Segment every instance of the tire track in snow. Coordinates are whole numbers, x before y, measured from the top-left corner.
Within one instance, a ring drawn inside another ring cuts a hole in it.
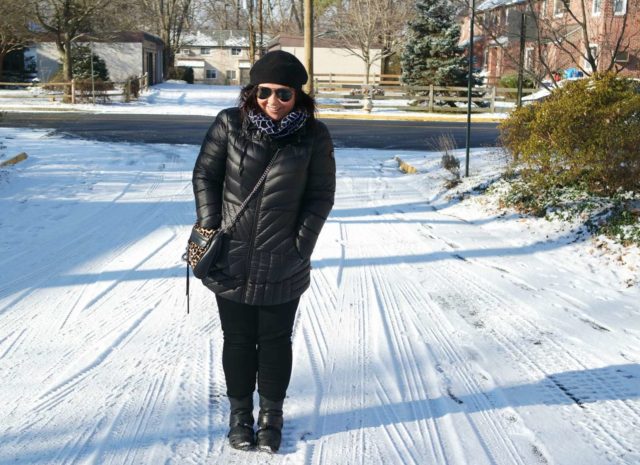
[[[484,275],[470,271],[470,267],[475,266],[470,262],[451,262],[446,266],[440,265],[429,286],[438,283],[438,289],[433,293],[447,296],[444,301],[440,299],[440,304],[457,312],[477,329],[485,330],[487,316],[492,315],[490,332],[492,337],[500,342],[506,354],[518,354],[518,357],[511,355],[513,366],[526,378],[531,378],[532,373],[538,373],[539,378],[546,379],[559,370],[566,372],[579,370],[588,377],[593,377],[586,365],[575,356],[572,349],[548,336],[553,333],[532,322],[526,315],[536,313],[533,309],[515,314],[507,309],[527,307],[527,305],[517,301],[510,301],[486,280],[478,281],[478,276]],[[623,456],[633,450],[621,443],[620,438],[625,436],[623,427],[617,435],[610,432],[611,426],[592,418],[588,430],[598,432],[595,436],[588,437],[582,432],[586,429],[577,426],[573,417],[576,411],[566,412],[567,407],[559,400],[559,410],[564,418],[590,445],[594,446],[605,438],[610,438],[606,442],[618,452],[613,455]],[[546,388],[556,392],[554,396],[558,399],[569,399],[573,402],[566,389],[551,381]],[[538,345],[534,345],[526,351],[521,350],[522,343],[514,340],[510,334],[518,334],[520,339],[534,339],[542,342]],[[634,411],[630,425],[640,424]],[[503,316],[502,320],[494,316],[497,309]],[[530,367],[524,371],[522,365],[525,361]],[[450,282],[456,282],[456,286],[450,286]],[[552,350],[548,350],[548,346],[555,346]],[[573,360],[573,363],[567,363],[567,359]],[[617,408],[608,405],[607,409]],[[602,388],[603,383],[598,382]]]
[[[470,393],[482,392],[482,388],[475,382],[460,350],[450,343],[455,330],[447,325],[443,315],[438,315],[425,311],[433,305],[419,293],[412,291],[412,279],[402,267],[394,266],[383,275],[381,267],[371,266],[372,286],[375,291],[384,327],[390,326],[391,331],[387,331],[387,338],[395,347],[390,353],[399,352],[398,366],[402,368],[396,375],[399,379],[406,378],[410,398],[418,401],[419,410],[413,414],[418,418],[425,418],[430,420],[428,428],[430,435],[429,439],[423,438],[425,444],[431,443],[434,456],[430,459],[436,463],[469,463],[470,461],[457,446],[460,426],[455,427],[448,422],[448,417],[434,414],[438,410],[437,405],[430,406],[429,389],[420,370],[416,366],[415,360],[431,360],[435,363],[441,359],[452,361],[451,365],[456,368],[457,377],[464,383]],[[493,457],[503,457],[506,450],[508,457],[501,463],[518,464],[524,463],[512,442],[508,440],[509,434],[504,429],[498,419],[486,414],[482,426],[475,426],[476,421],[467,415],[468,431],[478,438],[478,442],[485,450],[487,463],[494,463]],[[421,344],[414,342],[410,345],[409,341],[432,341],[429,345],[434,356],[429,357],[421,352],[419,357],[415,350]],[[409,339],[407,335],[413,329],[420,329],[421,338]],[[454,398],[449,387],[440,391],[441,396]],[[433,346],[447,350],[437,357],[433,351]],[[495,433],[488,439],[482,432],[488,429]],[[424,323],[425,315],[432,324],[427,327]],[[485,403],[485,409],[480,409],[484,415],[484,410],[491,410],[491,406]],[[474,463],[482,463],[476,454],[473,458]],[[443,326],[447,327],[448,331],[436,331]],[[408,327],[406,319],[411,320],[413,324]],[[469,442],[471,436],[465,436],[464,441]],[[421,408],[426,403],[419,400],[426,400],[427,409]],[[421,309],[420,318],[417,309]],[[430,380],[434,381],[434,376],[430,376]]]
[[[145,311],[128,327],[123,331],[101,352],[92,360],[74,373],[68,376],[38,396],[39,401],[35,406],[36,410],[40,410],[47,409],[60,402],[63,398],[72,393],[77,385],[108,358],[113,352],[127,342],[131,337],[140,327],[143,322],[153,311],[157,305]]]
[[[307,456],[307,463],[320,464],[334,464],[340,463],[361,464],[368,463],[375,451],[368,432],[364,432],[362,415],[366,412],[366,384],[369,371],[368,341],[369,325],[367,314],[364,274],[361,269],[345,268],[339,267],[337,271],[337,294],[335,298],[335,309],[329,309],[330,313],[319,322],[321,334],[327,334],[326,345],[332,349],[325,363],[325,376],[322,381],[323,387],[322,398],[316,428],[319,439],[313,445],[313,449]],[[353,178],[341,175],[338,179],[339,188],[346,195],[354,190]],[[342,253],[342,260],[346,259],[347,251],[345,247],[346,241],[350,234],[349,228],[340,226]],[[318,286],[318,300],[324,300],[322,288],[331,289],[336,288],[324,278]],[[357,254],[359,251],[349,245],[348,250]],[[328,432],[342,431],[341,433],[327,436]],[[324,328],[333,328],[330,334]],[[319,279],[318,272],[314,272],[315,277]],[[330,440],[332,447],[326,447]]]
[[[411,344],[406,341],[408,331],[397,314],[398,302],[393,292],[388,288],[387,279],[381,276],[378,269],[372,266],[368,271],[371,289],[375,294],[376,305],[380,319],[379,326],[383,329],[386,341],[388,345],[387,350],[392,359],[396,380],[403,386],[401,390],[403,395],[409,393],[410,406],[417,425],[418,435],[423,447],[429,447],[428,451],[412,451],[410,446],[416,446],[416,439],[413,434],[406,435],[402,444],[414,463],[418,464],[424,461],[444,464],[449,463],[444,446],[442,437],[428,404],[421,401],[428,399],[428,389],[424,382],[423,377],[416,365],[418,358]],[[426,452],[430,453],[430,457],[425,457]],[[390,422],[390,427],[394,427],[394,422]],[[415,456],[422,455],[422,460]],[[391,410],[385,407],[385,411]]]
[[[27,331],[26,327],[20,331],[16,330],[12,332],[1,340],[0,341],[0,350],[2,350],[2,346],[6,344],[7,347],[0,354],[0,361],[7,356],[21,344]]]
[[[324,271],[313,271],[309,290],[302,300],[296,323],[293,340],[294,356],[302,354],[297,348],[302,344],[306,349],[303,353],[308,360],[314,385],[313,405],[309,412],[309,417],[305,424],[299,424],[299,431],[294,432],[294,440],[290,450],[284,448],[283,453],[293,452],[297,443],[303,448],[306,459],[305,463],[310,463],[314,454],[315,444],[318,434],[320,420],[318,414],[325,396],[324,380],[329,376],[327,363],[329,355],[329,345],[327,332],[331,332],[331,316],[336,310],[336,287],[332,286]],[[292,376],[296,376],[295,370]]]
[[[536,315],[534,309],[516,314],[509,309],[527,307],[525,303],[503,296],[489,281],[486,271],[478,272],[472,269],[479,260],[452,263],[451,267],[443,267],[440,261],[437,270],[431,263],[417,268],[421,270],[432,268],[434,277],[439,284],[441,291],[452,292],[442,304],[458,313],[479,330],[486,331],[484,319],[491,315],[491,336],[498,334],[495,326],[500,327],[504,352],[511,355],[513,365],[522,375],[524,379],[531,378],[532,373],[537,373],[541,379],[549,378],[546,388],[553,391],[556,398],[574,401],[568,394],[572,391],[561,383],[553,381],[553,372],[579,372],[582,379],[585,375],[587,380],[581,380],[580,385],[598,386],[594,392],[611,392],[611,381],[600,380],[583,361],[584,357],[578,356],[574,349],[552,337],[553,332],[543,329],[526,315]],[[589,410],[603,409],[608,417],[613,409],[614,416],[621,419],[622,427],[618,422],[600,421],[599,414],[586,413],[588,426],[578,425],[573,416],[576,410],[564,406],[561,400],[558,408],[566,422],[592,446],[598,448],[595,444],[604,442],[604,450],[610,445],[617,451],[610,454],[619,458],[636,457],[630,444],[637,443],[640,439],[620,440],[629,437],[628,431],[637,431],[640,424],[637,414],[637,402],[625,401],[630,393],[613,389],[612,397],[619,400],[609,401],[605,405],[589,404]],[[538,341],[530,351],[508,352],[512,349],[521,349],[523,341],[514,339],[513,334],[518,334],[518,339],[532,339]],[[489,302],[484,305],[478,303],[479,295],[488,296]],[[532,365],[525,370],[520,363],[524,360]],[[620,411],[621,406],[629,408],[632,413]],[[500,310],[502,318],[495,318],[496,309]],[[527,286],[522,288],[532,293],[533,286]],[[431,235],[433,239],[447,242],[442,238]],[[451,281],[457,283],[456,289],[450,286]],[[458,308],[463,301],[466,305],[465,309]],[[622,380],[614,384],[627,384]],[[550,353],[554,356],[553,360],[548,357]],[[580,388],[577,384],[570,389]],[[617,431],[611,433],[612,426]],[[565,412],[567,408],[574,413]],[[433,282],[425,283],[429,287]],[[546,350],[549,346],[554,348]]]
[[[443,313],[435,311],[433,303],[414,290],[416,287],[405,284],[400,286],[399,293],[406,296],[409,300],[417,303],[416,308],[422,309],[422,317],[427,316],[432,325],[424,325],[424,318],[420,318],[417,312],[411,312],[411,318],[415,326],[426,339],[435,339],[438,343],[430,345],[430,351],[443,352],[435,359],[446,362],[446,370],[441,364],[435,367],[441,373],[444,387],[441,391],[442,395],[457,403],[465,414],[469,432],[476,436],[485,452],[488,463],[527,464],[534,458],[524,455],[510,438],[510,432],[497,412],[496,408],[483,393],[484,390],[474,375],[475,369],[462,351],[450,341],[454,340],[459,341],[454,328]],[[453,379],[467,391],[464,402],[452,392],[452,388],[460,389],[452,384]],[[467,403],[474,408],[474,416],[466,412]],[[470,463],[469,458],[459,463]],[[533,432],[528,432],[527,436],[534,437]],[[477,463],[478,457],[474,456],[472,460]],[[411,277],[406,280],[411,283]]]
[[[467,430],[478,438],[479,443],[485,450],[487,460],[491,463],[496,459],[503,463],[512,463],[525,464],[530,456],[526,454],[527,459],[523,459],[519,450],[509,438],[508,430],[501,420],[485,413],[484,410],[492,411],[492,406],[484,402],[485,409],[480,409],[481,413],[480,426],[476,426],[477,421],[467,414]],[[393,290],[386,285],[389,278],[383,278],[380,271],[376,270],[378,276],[374,281],[381,284],[377,290],[380,302],[379,307],[389,310],[397,308],[397,296],[405,295],[410,313],[417,315],[416,308],[432,307],[431,301],[425,301],[420,294],[411,292],[409,286],[403,284],[403,275],[408,283],[412,282],[411,276],[406,274],[406,270],[399,266],[387,266],[387,277],[395,276]],[[476,383],[469,367],[465,366],[465,356],[449,342],[451,334],[438,333],[432,327],[428,333],[423,327],[422,333],[425,340],[437,340],[437,346],[447,349],[443,355],[445,359],[455,361],[457,376],[471,393],[482,392],[482,387]],[[389,227],[394,231],[391,237],[403,237],[402,243],[397,243],[398,253],[403,254],[407,252],[407,246],[413,242],[407,237],[407,230],[413,227],[410,222],[399,225],[390,221],[385,227]],[[385,243],[386,251],[396,250],[395,243],[381,236],[367,238],[373,243]],[[455,440],[453,440],[452,457],[455,463],[467,463],[455,450]],[[446,321],[444,315],[432,315],[433,326],[437,328],[442,321]],[[398,329],[391,334],[400,334],[407,329],[403,324],[395,323]],[[442,394],[456,400],[448,387]],[[413,357],[412,351],[405,349],[405,360]],[[416,327],[422,327],[419,317],[413,317]],[[454,429],[450,428],[454,435],[444,434],[446,438],[456,437]],[[445,458],[433,458],[439,463],[447,457],[446,453],[442,452]],[[481,434],[487,429],[493,433],[489,435]],[[403,373],[412,370],[403,365]],[[402,321],[402,317],[396,316],[395,321]],[[477,463],[478,457],[474,455],[473,460]],[[464,441],[468,441],[470,437],[466,436]],[[450,328],[451,333],[455,333],[454,329]],[[447,423],[444,418],[440,423]],[[480,396],[477,401],[482,404]],[[390,315],[390,323],[394,324]],[[442,451],[446,449],[441,445]],[[459,367],[465,367],[464,371]]]

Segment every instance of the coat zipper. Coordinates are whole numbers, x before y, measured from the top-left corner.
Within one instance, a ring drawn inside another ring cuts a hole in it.
[[[251,263],[252,258],[255,239],[257,232],[257,226],[259,218],[261,207],[261,201],[264,191],[266,187],[267,179],[265,179],[257,198],[256,199],[256,212],[254,216],[248,252],[247,257],[247,265],[248,267],[245,282],[243,293],[242,301],[245,302],[247,294],[248,289],[248,285],[251,275],[252,268]],[[277,156],[281,149],[277,149],[272,158]]]

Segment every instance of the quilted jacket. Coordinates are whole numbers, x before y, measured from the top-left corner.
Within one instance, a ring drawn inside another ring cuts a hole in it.
[[[292,135],[276,140],[260,131],[246,118],[242,118],[238,107],[221,111],[206,134],[192,174],[198,221],[206,228],[226,227],[233,219],[244,199],[248,196],[273,156],[277,157],[263,185],[224,240],[219,258],[213,265],[203,283],[219,296],[238,302],[254,305],[274,305],[290,301],[300,296],[310,285],[310,258],[321,230],[333,206],[335,189],[335,163],[332,140],[325,125],[318,121],[309,120],[305,126]]]

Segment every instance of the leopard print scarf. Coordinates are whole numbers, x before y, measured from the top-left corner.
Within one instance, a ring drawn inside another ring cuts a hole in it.
[[[304,111],[293,111],[288,114],[280,121],[274,121],[263,113],[254,113],[252,110],[248,115],[252,123],[262,132],[276,139],[285,137],[294,133],[303,127],[309,117],[308,113]]]

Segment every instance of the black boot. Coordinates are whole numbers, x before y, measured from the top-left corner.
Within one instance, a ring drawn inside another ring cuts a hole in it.
[[[229,397],[230,405],[230,417],[229,422],[230,430],[228,434],[229,443],[233,448],[243,450],[249,450],[255,446],[255,440],[253,427],[254,423],[253,410],[253,394],[241,399]]]
[[[256,441],[258,449],[261,450],[274,453],[278,451],[281,443],[281,432],[283,425],[283,413],[282,409],[284,400],[276,401],[272,401],[260,395],[260,410],[258,420],[258,430],[256,434]]]

